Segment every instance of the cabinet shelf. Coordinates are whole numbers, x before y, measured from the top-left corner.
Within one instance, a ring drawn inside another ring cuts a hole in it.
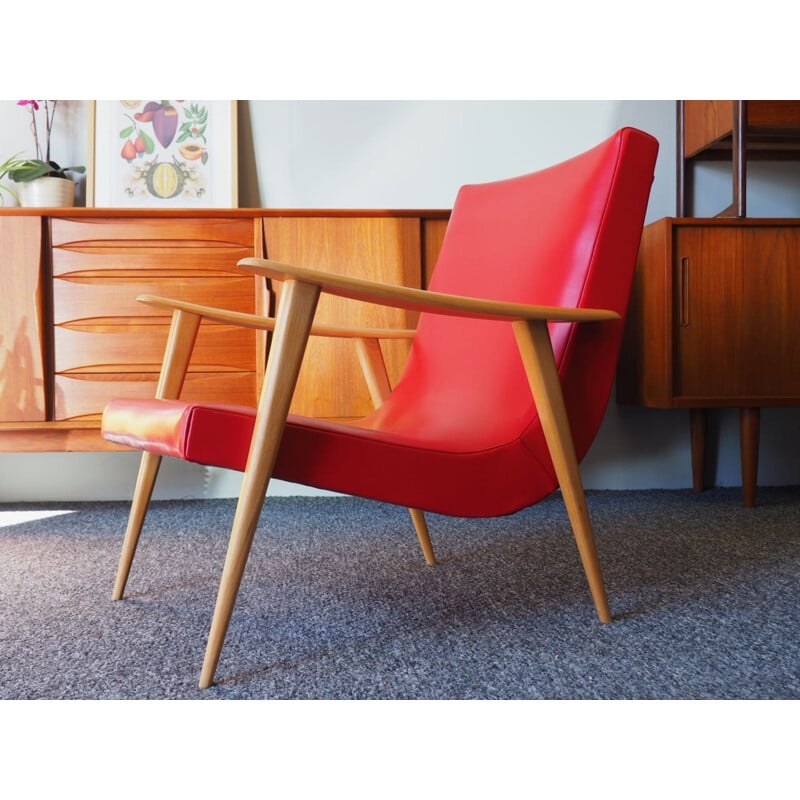
[[[747,161],[785,161],[800,160],[800,101],[712,100],[684,100],[677,103],[677,217],[693,216],[694,173],[696,164],[707,161],[727,161],[731,163],[732,185],[732,202],[718,216],[747,217]]]

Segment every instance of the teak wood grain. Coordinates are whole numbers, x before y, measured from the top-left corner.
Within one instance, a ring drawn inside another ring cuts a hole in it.
[[[347,275],[418,287],[421,283],[421,253],[420,222],[416,219],[328,219],[267,218],[264,222],[268,258]],[[365,416],[374,408],[352,342],[313,338],[308,345],[291,409],[293,413],[330,418],[349,418]],[[326,295],[319,300],[315,323],[346,327],[405,328],[414,327],[416,316],[404,311],[350,302]],[[396,381],[408,355],[408,341],[381,342],[391,382]]]
[[[696,156],[708,148],[730,149],[732,135],[736,125],[735,113],[736,101],[730,100],[682,100],[684,109],[684,139],[685,157],[690,158]],[[788,146],[782,137],[790,137],[800,131],[800,100],[747,100],[744,106],[745,111],[744,128],[755,139],[754,146],[763,148]]]
[[[727,407],[740,408],[743,493],[745,506],[755,505],[758,451],[759,409],[765,406],[800,406],[800,223],[800,219],[728,218],[664,218],[646,226],[643,234],[618,369],[617,401],[654,408],[690,408],[693,487],[703,489],[708,408]]]
[[[800,295],[800,220],[664,218],[645,227],[624,336],[617,382],[618,401],[658,408],[735,407],[796,405],[800,399],[800,305],[795,301]]]
[[[731,203],[718,212],[717,216],[743,218],[747,216],[748,161],[755,159],[778,161],[800,159],[800,100],[682,100],[677,102],[677,149],[676,214],[680,217],[694,216],[694,181],[695,165],[700,161],[729,160],[731,176]]]
[[[142,294],[158,295],[250,314],[269,315],[273,305],[264,278],[244,274],[235,266],[242,257],[266,257],[268,251],[305,254],[314,265],[322,252],[326,268],[358,271],[376,278],[421,286],[435,263],[450,213],[446,210],[250,209],[201,210],[76,208],[60,211],[15,208],[0,210],[0,258],[8,265],[0,276],[0,451],[116,450],[99,436],[99,413],[113,395],[153,396],[172,309],[145,306],[135,299]],[[184,390],[187,397],[255,404],[266,364],[269,342],[266,330],[233,331],[226,323],[203,322]],[[322,375],[314,374],[297,393],[305,411],[315,415],[355,416],[371,409],[367,387],[358,367],[353,341],[338,346],[347,353],[349,389],[332,403]],[[333,299],[329,316],[345,325],[317,326],[320,334],[353,337],[413,327],[417,314],[398,310],[386,317],[352,312],[353,302]],[[410,339],[408,331],[398,334],[399,342],[383,344],[394,378],[402,368]],[[341,375],[334,373],[330,385],[341,385]],[[350,327],[352,318],[369,324]]]
[[[0,419],[12,422],[46,420],[45,377],[45,356],[42,344],[45,322],[40,271],[42,230],[39,217],[28,217],[18,220],[0,217],[0,353]]]

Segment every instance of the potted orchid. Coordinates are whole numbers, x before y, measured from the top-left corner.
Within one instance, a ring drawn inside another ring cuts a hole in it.
[[[10,194],[22,206],[72,206],[74,202],[74,184],[67,172],[81,173],[85,172],[85,166],[62,167],[51,159],[51,133],[58,101],[19,100],[17,105],[26,107],[31,117],[31,129],[34,140],[35,150],[35,158],[22,157],[20,152],[0,164],[0,179],[7,177],[19,185],[19,193],[9,186],[0,184],[0,188]],[[42,139],[40,141],[40,127],[37,112],[43,112],[44,116]]]

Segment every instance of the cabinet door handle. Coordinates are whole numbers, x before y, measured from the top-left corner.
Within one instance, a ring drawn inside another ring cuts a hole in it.
[[[679,299],[679,325],[687,328],[690,324],[690,316],[689,312],[690,308],[689,297],[690,261],[689,257],[683,257],[680,262],[679,283],[678,287]]]

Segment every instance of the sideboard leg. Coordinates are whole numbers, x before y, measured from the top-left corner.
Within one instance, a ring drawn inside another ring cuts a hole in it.
[[[756,505],[757,480],[760,432],[760,408],[740,408],[740,438],[743,500],[744,506],[750,508]]]
[[[690,413],[691,456],[692,464],[693,488],[695,492],[702,492],[705,488],[704,474],[705,470],[706,438],[708,411],[704,408],[692,408]]]

